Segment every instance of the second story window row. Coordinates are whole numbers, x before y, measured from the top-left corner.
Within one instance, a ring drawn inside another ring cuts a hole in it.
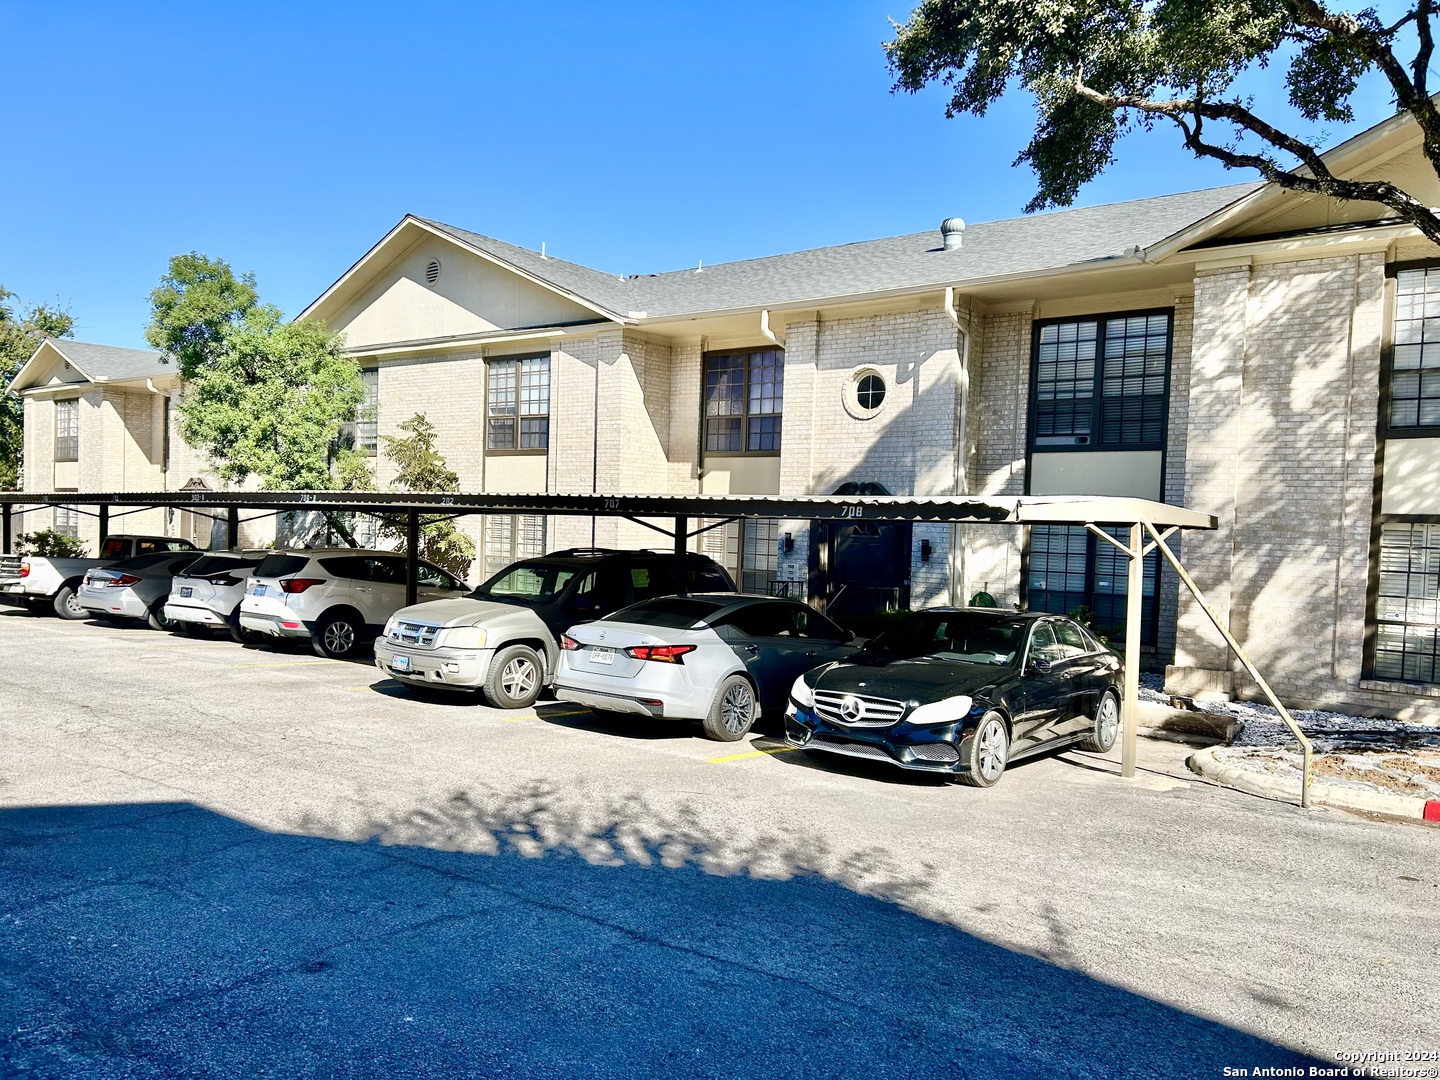
[[[1396,271],[1396,280],[1389,418],[1390,428],[1440,427],[1440,266]]]
[[[1037,326],[1035,342],[1032,443],[1037,448],[1055,447],[1162,448],[1164,443],[1171,339],[1171,317],[1169,312],[1048,322]]]
[[[487,450],[544,450],[548,448],[550,397],[550,357],[539,356],[489,361],[487,367]]]
[[[704,359],[704,438],[706,451],[716,453],[777,453],[780,449],[783,402],[783,351],[771,349],[711,354]]]
[[[55,401],[55,461],[78,461],[79,453],[79,401],[74,399]]]

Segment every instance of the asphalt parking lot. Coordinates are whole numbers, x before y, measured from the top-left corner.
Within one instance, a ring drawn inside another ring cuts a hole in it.
[[[856,1075],[1219,1076],[1226,1067],[1334,1064],[1338,1052],[1439,1049],[1434,1020],[1440,965],[1440,830],[1293,807],[1210,786],[1184,769],[1185,747],[1141,740],[1141,777],[1121,781],[1116,760],[1072,752],[1016,766],[994,790],[964,789],[846,759],[826,764],[760,736],[728,746],[655,721],[607,722],[555,702],[509,715],[462,700],[417,698],[364,664],[0,611],[0,1074],[26,1076]]]

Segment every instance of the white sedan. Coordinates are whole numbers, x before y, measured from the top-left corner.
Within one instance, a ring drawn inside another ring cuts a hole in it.
[[[564,636],[555,685],[556,697],[601,711],[700,721],[708,738],[731,742],[743,737],[762,713],[781,715],[792,683],[804,671],[841,659],[855,651],[851,634],[805,605],[794,601],[729,592],[655,598],[630,606],[600,620],[572,627]]]

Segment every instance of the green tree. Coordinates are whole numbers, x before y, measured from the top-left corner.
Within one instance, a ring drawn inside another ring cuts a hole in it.
[[[357,365],[341,353],[342,338],[316,322],[284,322],[277,307],[258,303],[252,274],[236,278],[227,263],[192,253],[172,258],[169,272],[152,295],[152,321],[145,333],[150,343],[176,357],[186,382],[178,408],[181,435],[187,443],[208,453],[222,479],[238,484],[255,475],[270,490],[327,489],[334,486],[332,470],[355,452],[335,445],[342,424],[352,421],[366,394]]]
[[[151,294],[152,320],[144,334],[152,347],[177,360],[182,377],[189,381],[223,352],[228,334],[242,325],[259,303],[253,272],[237,277],[227,262],[193,252],[170,258],[168,271]]]
[[[36,304],[21,310],[14,305],[15,295],[0,285],[0,490],[14,490],[18,487],[23,459],[23,403],[19,396],[4,392],[24,364],[46,338],[72,337],[74,320],[68,311]]]
[[[404,437],[382,436],[385,456],[396,466],[397,474],[391,485],[396,490],[414,492],[455,492],[460,479],[435,448],[435,430],[423,413],[418,413],[400,425],[400,429],[408,434]],[[469,536],[457,529],[452,519],[422,515],[419,555],[464,580],[475,558],[475,544]],[[404,519],[386,515],[382,520],[381,532],[400,541],[399,550],[405,551],[406,529]]]
[[[1099,0],[1078,4],[1063,0],[924,0],[885,47],[897,90],[914,92],[936,81],[950,90],[947,115],[982,114],[1001,96],[1019,86],[1033,95],[1039,115],[1034,135],[1017,160],[1034,168],[1039,186],[1026,211],[1072,203],[1080,187],[1113,163],[1116,140],[1131,130],[1171,124],[1191,151],[1231,168],[1253,170],[1284,189],[1385,205],[1432,240],[1440,243],[1440,214],[1391,179],[1336,176],[1321,158],[1317,124],[1353,121],[1353,100],[1362,77],[1379,72],[1399,112],[1412,116],[1422,134],[1422,150],[1432,170],[1440,175],[1440,108],[1429,85],[1436,0],[1419,0],[1382,18],[1373,7],[1349,13],[1314,0]],[[1279,70],[1299,127],[1259,112],[1244,87]]]

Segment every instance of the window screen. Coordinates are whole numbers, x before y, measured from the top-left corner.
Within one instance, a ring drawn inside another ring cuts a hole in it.
[[[1440,682],[1440,595],[1440,524],[1385,523],[1381,525],[1378,592],[1376,601],[1373,668],[1376,678],[1432,683]]]
[[[1440,426],[1440,267],[1398,271],[1396,275],[1396,297],[1389,423],[1391,427]]]
[[[1163,442],[1164,432],[1169,344],[1169,316],[1165,314],[1107,320],[1106,324],[1101,396],[1101,444],[1106,445],[1157,445]]]
[[[1034,434],[1038,436],[1057,436],[1090,434],[1092,423],[1098,330],[1099,324],[1093,321],[1048,324],[1040,328],[1035,380],[1036,425]]]

